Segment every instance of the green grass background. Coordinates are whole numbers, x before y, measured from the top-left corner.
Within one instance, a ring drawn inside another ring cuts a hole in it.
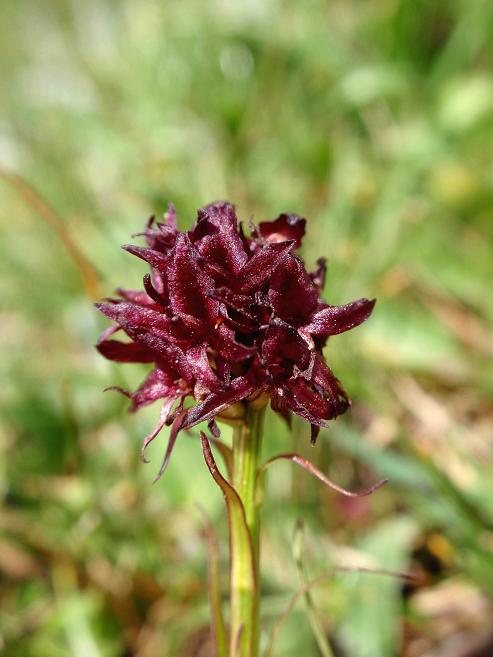
[[[268,477],[264,513],[263,643],[299,583],[291,547],[296,517],[304,518],[306,529],[305,569],[313,577],[334,567],[360,565],[421,572],[424,583],[403,589],[402,581],[375,575],[341,574],[313,590],[319,619],[341,655],[348,657],[456,657],[454,636],[471,643],[488,631],[493,595],[492,321],[493,317],[493,5],[488,0],[247,0],[243,1],[3,0],[0,7],[0,350],[0,653],[12,657],[212,657],[207,637],[206,545],[197,500],[206,508],[221,538],[224,573],[227,569],[225,521],[221,496],[206,471],[197,439],[182,436],[166,476],[153,486],[164,442],[151,446],[152,465],[139,463],[139,443],[156,420],[156,406],[128,417],[124,399],[101,390],[112,383],[131,387],[144,377],[145,368],[105,363],[92,346],[105,323],[91,306],[92,297],[109,295],[115,286],[139,287],[144,265],[119,249],[152,213],[161,214],[171,199],[177,206],[183,230],[191,225],[198,207],[221,197],[234,201],[242,219],[265,220],[287,210],[309,218],[303,254],[310,267],[321,254],[330,259],[325,299],[339,304],[361,296],[378,296],[377,308],[367,325],[330,341],[326,356],[354,400],[353,411],[322,434],[316,449],[309,446],[307,427],[296,421],[292,436],[276,418],[268,418],[264,454],[299,449],[340,484],[358,488],[388,476],[390,484],[370,498],[349,505],[288,464],[275,464]],[[320,654],[302,603],[288,617],[277,644],[275,657],[315,657]]]

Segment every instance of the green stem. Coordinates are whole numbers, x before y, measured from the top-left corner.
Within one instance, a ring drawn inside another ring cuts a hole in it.
[[[255,408],[249,405],[244,420],[234,428],[233,439],[233,473],[232,484],[241,499],[244,508],[246,522],[251,539],[251,549],[247,551],[241,543],[235,544],[234,536],[231,537],[231,580],[230,584],[231,614],[230,657],[258,657],[259,631],[259,604],[260,600],[258,583],[260,547],[259,535],[260,531],[259,522],[260,502],[256,493],[261,436],[265,407]],[[244,577],[249,569],[252,577]]]

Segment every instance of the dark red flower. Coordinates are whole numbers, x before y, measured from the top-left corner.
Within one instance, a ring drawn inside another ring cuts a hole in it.
[[[121,362],[154,363],[154,369],[134,393],[121,391],[132,399],[131,411],[136,410],[159,399],[164,401],[157,428],[144,440],[143,450],[166,424],[171,426],[170,438],[161,473],[166,467],[178,432],[206,420],[216,432],[213,420],[231,405],[264,395],[270,397],[272,408],[287,418],[292,411],[312,424],[312,440],[327,421],[345,412],[350,402],[341,385],[324,360],[322,350],[330,336],[346,331],[364,322],[372,312],[375,300],[362,299],[342,306],[331,306],[320,298],[325,276],[325,261],[321,259],[315,272],[307,273],[302,260],[295,254],[304,234],[306,220],[295,215],[282,214],[272,222],[261,222],[247,238],[232,205],[226,202],[217,202],[199,210],[196,223],[190,231],[177,231],[175,208],[171,204],[163,223],[150,219],[144,232],[147,247],[123,246],[126,250],[150,264],[151,274],[144,276],[144,291],[117,290],[119,297],[97,305],[100,311],[115,322],[99,339],[97,349],[108,359]],[[109,337],[120,330],[130,338],[130,342],[123,342]],[[198,402],[190,408],[183,410],[184,400],[189,396]]]

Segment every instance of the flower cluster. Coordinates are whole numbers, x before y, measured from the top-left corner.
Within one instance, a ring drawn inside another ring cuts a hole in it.
[[[161,471],[166,467],[179,431],[207,420],[212,433],[218,433],[214,419],[236,404],[261,397],[270,398],[272,408],[288,419],[292,412],[311,422],[313,442],[320,428],[347,409],[349,400],[341,385],[325,362],[322,353],[328,337],[351,329],[368,319],[375,301],[363,299],[341,306],[328,305],[320,298],[325,276],[325,260],[319,259],[317,271],[308,274],[301,259],[295,253],[302,243],[306,221],[297,215],[281,214],[275,221],[250,224],[251,235],[246,235],[232,205],[226,202],[217,202],[199,210],[196,222],[191,230],[182,232],[177,229],[175,209],[171,204],[162,223],[150,219],[144,232],[147,247],[123,246],[126,250],[147,262],[151,268],[151,275],[145,275],[143,291],[118,290],[119,298],[96,305],[102,313],[115,322],[99,339],[97,349],[108,359],[121,362],[153,363],[154,369],[134,393],[121,391],[132,399],[132,412],[161,398],[164,404],[156,428],[144,441],[143,450],[165,425],[171,425],[170,439]],[[108,338],[120,329],[131,339],[129,343]],[[198,403],[184,410],[184,400],[190,396]]]

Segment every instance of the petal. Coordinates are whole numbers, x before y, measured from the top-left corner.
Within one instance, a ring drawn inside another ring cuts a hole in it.
[[[374,299],[370,300],[363,298],[354,302],[339,306],[328,306],[314,313],[305,328],[312,336],[325,337],[341,333],[349,330],[359,325],[368,319],[374,307],[376,300]]]
[[[248,256],[243,247],[243,243],[237,233],[231,234],[220,233],[216,235],[207,235],[196,245],[201,256],[215,263],[220,266],[226,267],[229,272],[236,275],[247,262]]]
[[[187,234],[182,233],[178,235],[174,249],[169,253],[167,270],[169,289],[170,304],[174,313],[182,317],[184,322],[188,323],[190,317],[197,319],[202,325],[207,317],[214,314],[213,309],[217,310],[217,302],[205,296],[205,292],[215,286],[213,280],[203,272],[198,263],[198,255]]]
[[[168,290],[167,277],[165,273],[157,271],[155,268],[152,272],[152,276],[153,284],[158,293],[164,297],[168,301],[169,299],[168,294]]]
[[[316,425],[312,424],[310,425],[311,429],[310,441],[312,445],[315,445],[320,431],[320,427]]]
[[[164,223],[159,222],[155,222],[155,218],[153,215],[148,221],[145,229],[143,232],[135,234],[131,237],[144,236],[149,247],[153,250],[158,251],[163,254],[167,254],[174,245],[177,233],[176,224],[176,211],[173,204],[169,203],[168,210],[164,215]]]
[[[113,335],[117,332],[121,330],[121,329],[122,328],[117,325],[111,325],[105,329],[100,336],[99,335],[98,341],[96,346],[100,344],[101,342],[106,341],[109,337]],[[97,307],[97,304],[94,305]]]
[[[326,427],[327,425],[324,420],[332,419],[331,406],[328,401],[321,396],[310,387],[304,379],[299,378],[290,380],[283,386],[284,393],[287,399],[287,407],[304,419],[317,426]]]
[[[159,480],[166,469],[169,463],[176,441],[178,434],[181,429],[183,425],[183,419],[186,415],[186,411],[182,411],[181,413],[177,415],[173,422],[171,429],[165,454],[161,467],[158,473],[153,482],[154,484]]]
[[[239,275],[237,286],[242,293],[247,293],[259,288],[273,273],[281,262],[285,259],[288,253],[293,249],[294,241],[288,241],[266,245],[251,258],[242,269]]]
[[[271,394],[271,408],[277,413],[281,416],[286,423],[289,429],[293,428],[292,427],[292,417],[286,403],[286,396],[279,394],[278,390],[275,388]]]
[[[330,419],[342,414],[350,407],[350,401],[346,393],[338,379],[337,379],[320,354],[316,354],[313,367],[312,378],[315,383],[322,389],[330,406],[330,412],[329,410]]]
[[[207,235],[212,235],[221,232],[231,234],[238,234],[238,219],[233,205],[224,201],[217,201],[199,210],[198,212],[196,225],[192,232],[192,240],[195,241],[201,239]]]
[[[117,322],[129,336],[133,338],[140,333],[149,332],[164,338],[168,338],[171,322],[167,316],[160,312],[149,308],[126,302],[121,302],[114,304],[96,304],[96,307],[107,317]]]
[[[159,418],[158,422],[155,427],[151,433],[147,435],[142,444],[140,455],[143,462],[148,463],[148,461],[145,456],[145,452],[147,447],[154,439],[159,433],[165,425],[169,416],[172,407],[178,397],[173,396],[165,401],[161,409]]]
[[[275,271],[270,281],[269,298],[276,316],[295,326],[302,326],[306,323],[307,319],[317,306],[318,300],[318,290],[309,277],[301,260],[291,254]]]
[[[244,315],[252,320],[256,319],[251,314],[246,311],[253,306],[254,300],[249,295],[244,295],[236,294],[226,287],[221,287],[207,291],[207,296],[208,296],[219,301],[226,306]]]
[[[126,301],[139,305],[151,307],[155,307],[155,302],[144,291],[140,290],[130,290],[122,288],[116,288],[116,293]]]
[[[143,278],[143,283],[147,294],[155,303],[159,307],[163,309],[167,306],[167,301],[158,291],[154,286],[150,275],[146,274]]]
[[[122,362],[146,363],[155,361],[155,354],[146,347],[140,344],[132,342],[130,343],[125,343],[115,340],[101,340],[96,346],[97,350],[106,358],[113,361]]]
[[[231,381],[231,363],[222,356],[218,354],[215,359],[215,364],[216,372],[223,384],[223,386],[229,386]]]
[[[208,346],[206,343],[193,347],[186,351],[186,357],[194,376],[201,384],[207,388],[209,392],[220,387],[220,382],[212,368],[208,358],[207,350]]]
[[[154,481],[157,481],[162,475],[167,467],[178,435],[180,431],[188,429],[203,421],[212,419],[219,413],[230,405],[247,397],[255,391],[255,386],[248,381],[244,377],[240,377],[231,383],[231,387],[219,393],[209,395],[203,402],[177,415],[174,421],[171,429],[167,448],[163,462],[159,472]]]
[[[212,419],[208,421],[208,427],[213,437],[217,439],[220,438],[221,434],[220,430],[217,424],[214,419]]]
[[[216,327],[215,334],[211,337],[212,345],[216,351],[227,361],[231,364],[244,361],[252,357],[257,351],[256,343],[250,346],[237,342],[235,331],[226,325],[226,321]]]
[[[243,244],[243,248],[250,258],[254,253],[258,251],[258,246],[257,242],[250,238],[246,236],[244,231],[243,222],[239,220],[238,231],[241,240]]]
[[[190,428],[203,421],[213,418],[226,408],[232,404],[240,401],[251,395],[256,390],[256,386],[244,377],[239,377],[233,380],[229,388],[210,395],[201,403],[193,407],[187,411],[181,428],[186,429]]]
[[[295,364],[301,371],[308,367],[310,360],[310,350],[305,340],[300,335],[297,330],[285,323],[276,322],[271,324],[265,333],[261,348],[262,355],[268,367],[275,365],[279,365],[284,370],[291,369]]]
[[[162,399],[172,395],[175,398],[181,394],[183,394],[183,390],[174,383],[175,376],[157,366],[148,376],[138,389],[132,395],[132,405],[129,411],[135,412],[141,408],[152,403],[158,399]]]
[[[198,261],[199,265],[205,274],[209,276],[214,281],[214,285],[218,287],[228,285],[230,284],[232,273],[224,267],[215,262],[204,257],[199,254]]]
[[[204,257],[220,266],[224,266],[232,273],[237,274],[248,259],[244,243],[238,231],[238,222],[234,207],[229,203],[219,201],[199,210],[196,226],[192,232],[192,241],[196,243],[199,252]]]
[[[177,226],[177,213],[174,205],[171,201],[168,205],[168,209],[164,215],[165,223],[166,227],[176,232]]]
[[[140,247],[133,245],[123,245],[122,248],[128,252],[140,258],[148,263],[162,274],[166,272],[167,258],[164,254],[159,251],[153,249]]]
[[[260,222],[258,228],[260,235],[264,238],[271,242],[280,242],[288,240],[295,240],[296,248],[300,248],[305,231],[306,220],[295,214],[281,214],[276,220],[267,222]]]
[[[171,342],[170,326],[172,322],[163,314],[147,308],[123,302],[118,304],[95,304],[101,312],[118,323],[128,336],[138,343],[145,346],[155,354],[155,359],[165,361],[183,378],[189,382],[192,376],[191,370],[183,352],[177,345]]]
[[[350,407],[350,401],[340,383],[326,364],[320,354],[316,354],[313,364],[311,384],[302,378],[291,379],[283,385],[283,390],[287,397],[287,404],[289,408],[312,424],[318,426],[325,426],[324,420],[330,420],[344,413]],[[313,388],[314,383],[319,390],[321,394]]]
[[[165,423],[169,426],[171,426],[179,415],[183,413],[183,410],[185,399],[189,391],[185,391],[179,399],[179,402],[173,410],[174,411],[170,412]]]

